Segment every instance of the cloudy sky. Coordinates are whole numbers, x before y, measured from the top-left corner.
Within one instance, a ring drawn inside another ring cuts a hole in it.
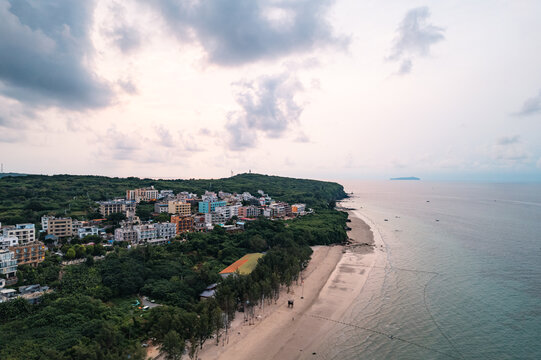
[[[536,0],[422,1],[241,0],[235,1],[199,0],[83,0],[0,0],[0,159],[6,171],[49,174],[60,173],[156,177],[222,177],[245,171],[322,179],[377,178],[414,175],[436,180],[541,181],[541,2]]]

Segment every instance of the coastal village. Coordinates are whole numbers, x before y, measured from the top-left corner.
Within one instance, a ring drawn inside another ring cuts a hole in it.
[[[45,258],[46,251],[50,250],[62,258],[62,265],[73,265],[85,263],[89,257],[93,260],[101,260],[105,254],[116,246],[135,247],[142,245],[162,245],[177,241],[185,241],[185,234],[191,232],[208,232],[218,226],[229,232],[242,232],[247,222],[254,221],[260,217],[271,219],[289,219],[313,212],[303,204],[290,204],[274,200],[260,189],[255,196],[248,192],[234,193],[205,191],[202,195],[186,192],[175,193],[171,190],[160,190],[150,187],[126,190],[125,198],[116,198],[96,203],[96,209],[102,218],[83,220],[68,217],[58,217],[51,215],[43,215],[39,224],[30,223],[11,225],[0,225],[0,297],[0,303],[23,297],[33,304],[37,303],[42,295],[53,290],[39,284],[20,286],[17,290],[9,287],[17,284],[17,266],[22,265],[38,266]],[[245,272],[254,268],[261,254],[248,254],[246,259],[242,258],[221,272],[222,277],[237,272]],[[152,218],[143,222],[137,214],[137,208],[144,204],[153,206]],[[202,299],[213,296],[216,284],[212,284],[201,295]]]

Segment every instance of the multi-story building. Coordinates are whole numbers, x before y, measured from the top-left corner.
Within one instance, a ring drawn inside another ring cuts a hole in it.
[[[55,217],[56,216],[46,215],[41,217],[41,227],[43,231],[47,232],[48,228],[48,220],[50,219],[54,219]]]
[[[144,243],[151,240],[159,238],[158,237],[158,229],[153,225],[155,224],[147,224],[143,225],[140,225],[135,227],[135,229],[137,233],[137,242],[140,243]]]
[[[43,243],[39,241],[35,241],[35,242],[8,248],[13,252],[17,261],[17,265],[21,265],[28,264],[35,267],[44,260],[45,256],[45,247]]]
[[[2,228],[4,236],[11,237],[15,236],[18,240],[20,245],[23,245],[27,243],[34,242],[35,240],[35,228],[34,224],[18,224],[13,226],[14,225],[3,226]]]
[[[291,207],[289,204],[282,202],[278,202],[271,204],[270,207],[273,211],[273,216],[276,217],[282,217],[286,216],[291,215]]]
[[[79,231],[78,230],[89,225],[88,222],[84,221],[80,221],[76,219],[75,218],[72,222],[72,236],[78,236]]]
[[[291,206],[291,210],[293,214],[300,215],[304,215],[306,210],[306,205],[304,204],[294,204],[292,205]]]
[[[119,228],[115,229],[114,236],[114,240],[119,242],[124,241],[128,242],[129,243],[137,243],[138,237],[137,231],[132,227],[127,227],[125,228]]]
[[[73,236],[73,220],[70,218],[48,218],[48,228],[47,233],[55,236],[59,239],[61,239]]]
[[[165,223],[158,223],[154,225],[157,229],[157,234],[158,238],[165,239],[170,239],[175,237],[177,232],[177,224],[168,222],[163,222]]]
[[[135,189],[126,191],[126,199],[128,200],[132,200],[138,203],[141,201],[154,201],[159,198],[159,191],[155,189],[154,189],[153,185],[152,187]]]
[[[18,238],[15,236],[8,236],[0,235],[0,250],[6,250],[10,248],[10,247],[17,246],[18,244]]]
[[[215,211],[217,207],[221,207],[227,205],[226,201],[201,201],[203,202],[199,202],[199,207],[198,209],[200,213],[210,213]]]
[[[215,211],[215,213],[220,214],[226,221],[234,216],[239,216],[238,211],[241,206],[239,205],[230,205],[232,206],[217,207]]]
[[[168,212],[171,214],[176,214],[182,216],[187,216],[191,215],[191,204],[182,201],[176,200],[172,200],[168,202]]]
[[[91,227],[82,227],[77,230],[77,236],[81,239],[82,239],[87,236],[95,235],[99,235],[99,228],[94,226],[89,226]]]
[[[17,261],[13,252],[9,250],[0,250],[0,274],[4,275],[6,279],[6,283],[10,284],[15,280],[16,282]]]
[[[195,219],[190,216],[181,216],[173,215],[171,218],[171,223],[175,224],[176,228],[176,233],[179,234],[186,232],[192,231],[194,227],[194,220]]]
[[[202,201],[205,202],[214,202],[218,200],[218,197],[216,193],[214,192],[205,191],[205,192],[201,197]]]
[[[259,208],[255,206],[243,206],[238,208],[238,217],[244,218],[248,218],[257,217],[261,214],[260,208]]]
[[[159,193],[158,198],[161,199],[167,199],[172,198],[174,197],[174,193],[173,190],[161,190]]]
[[[167,213],[169,210],[169,205],[166,201],[165,203],[155,203],[154,206],[154,212],[157,213]]]
[[[197,198],[197,194],[186,192],[181,192],[177,194],[176,197],[177,200],[187,201],[189,199],[195,199]]]
[[[273,209],[269,208],[270,207],[266,207],[262,209],[262,215],[267,218],[269,218],[273,217]]]
[[[136,202],[132,200],[113,200],[111,201],[104,201],[99,203],[100,207],[99,210],[102,216],[106,217],[114,213],[122,213],[126,215],[130,213],[135,213],[136,206]]]

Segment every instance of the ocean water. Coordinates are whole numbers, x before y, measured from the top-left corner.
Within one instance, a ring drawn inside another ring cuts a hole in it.
[[[378,250],[381,254],[364,287],[344,317],[341,324],[337,324],[315,357],[331,359],[541,359],[541,184],[484,184],[436,183],[417,181],[357,182],[343,181],[346,191],[355,194],[343,204],[357,209],[357,213],[365,219],[385,244]]]

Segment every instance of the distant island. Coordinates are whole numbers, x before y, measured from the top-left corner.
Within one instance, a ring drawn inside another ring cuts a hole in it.
[[[394,178],[390,178],[390,180],[421,180],[420,178],[416,177],[398,177]]]

